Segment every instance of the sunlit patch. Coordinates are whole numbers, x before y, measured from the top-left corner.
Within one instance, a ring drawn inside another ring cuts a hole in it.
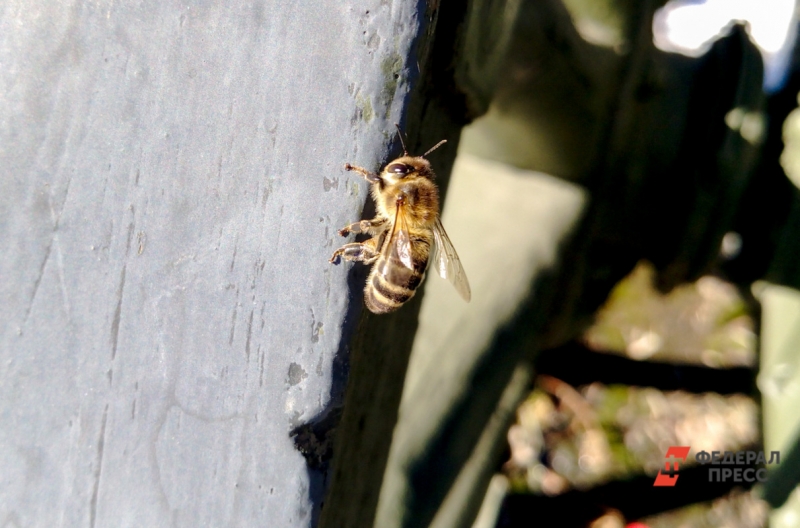
[[[783,82],[794,42],[796,21],[794,0],[708,0],[701,2],[686,0],[672,0],[656,12],[653,23],[654,43],[660,50],[698,57],[707,52],[715,41],[726,34],[735,23],[744,23],[751,38],[762,53],[765,65],[764,87],[768,90],[778,89]]]
[[[785,147],[780,157],[780,163],[789,179],[796,187],[800,188],[800,109],[794,109],[787,117],[783,125],[783,139]],[[798,104],[800,104],[800,95],[798,98]]]
[[[595,323],[584,333],[583,340],[589,348],[610,353],[621,353],[632,359],[707,365],[722,368],[754,365],[756,361],[754,323],[747,313],[747,306],[735,287],[713,276],[704,276],[692,284],[681,285],[665,296],[653,287],[656,271],[651,264],[641,261],[628,276],[615,286],[603,307],[598,311]],[[734,234],[727,240],[727,249],[733,256],[736,241]]]
[[[731,230],[724,235],[721,243],[720,254],[723,258],[728,260],[737,257],[741,251],[743,242],[740,234]]]
[[[736,131],[740,132],[741,136],[752,145],[758,145],[763,141],[766,131],[766,119],[763,113],[759,112],[747,111],[740,107],[736,107],[728,112],[725,117],[725,121],[728,127]]]
[[[653,475],[663,468],[664,454],[671,445],[691,445],[693,452],[736,450],[755,443],[759,437],[759,409],[755,399],[740,394],[724,395],[712,393],[692,394],[681,391],[665,392],[649,387],[608,386],[598,382],[576,389],[562,381],[548,376],[537,378],[537,387],[517,409],[517,421],[508,432],[510,456],[503,468],[513,487],[555,496],[571,489],[586,489],[614,479],[623,479],[642,473]],[[693,456],[687,464],[695,465]]]
[[[585,17],[574,19],[575,29],[583,39],[590,43],[595,45],[614,49],[618,49],[623,44],[623,40],[617,28],[609,26],[591,18]]]
[[[644,331],[639,328],[632,328],[629,333],[628,337],[627,350],[628,356],[633,359],[642,360],[647,359],[660,350],[663,344],[663,338],[657,333],[650,330]]]
[[[779,362],[763,370],[759,375],[757,379],[757,385],[764,395],[773,398],[796,396],[800,388],[800,384],[796,381],[797,371],[795,364],[788,362]]]

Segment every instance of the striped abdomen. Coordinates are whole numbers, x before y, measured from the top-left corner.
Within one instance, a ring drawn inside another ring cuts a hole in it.
[[[416,289],[424,278],[427,265],[427,251],[425,251],[425,259],[414,260],[414,268],[410,269],[403,264],[394,252],[381,255],[374,265],[367,280],[365,291],[365,304],[370,311],[377,314],[389,313],[397,309],[414,295]]]

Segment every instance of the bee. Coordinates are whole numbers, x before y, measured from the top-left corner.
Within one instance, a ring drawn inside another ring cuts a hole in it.
[[[341,258],[373,266],[366,283],[364,294],[365,304],[372,313],[381,314],[395,311],[412,297],[424,278],[430,261],[441,277],[449,280],[463,299],[469,303],[471,296],[469,283],[459,258],[440,221],[438,188],[434,182],[435,175],[426,156],[447,141],[442,140],[421,156],[409,156],[400,134],[404,155],[392,161],[378,174],[346,163],[345,170],[357,172],[371,183],[371,194],[376,204],[377,214],[375,218],[354,223],[339,230],[341,237],[351,233],[372,235],[364,242],[346,244],[333,253],[330,262],[335,263]]]

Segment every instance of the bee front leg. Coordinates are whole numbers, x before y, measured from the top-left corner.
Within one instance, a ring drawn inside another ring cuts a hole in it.
[[[381,255],[376,250],[372,244],[368,241],[364,243],[354,243],[346,244],[334,252],[329,262],[332,263],[336,263],[340,257],[346,260],[361,262],[365,264],[371,264]]]
[[[362,175],[368,182],[373,183],[380,181],[380,176],[374,173],[372,173],[366,169],[346,163],[344,168],[348,171],[354,171]]]
[[[339,235],[344,237],[351,233],[359,234],[360,233],[366,233],[371,235],[375,235],[385,230],[387,222],[385,218],[377,217],[371,220],[363,220],[359,222],[348,225],[338,231]]]

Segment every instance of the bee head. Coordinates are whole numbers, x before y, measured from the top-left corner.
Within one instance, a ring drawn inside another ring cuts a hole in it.
[[[421,156],[409,156],[398,124],[395,124],[404,151],[404,155],[396,159],[387,165],[383,170],[380,177],[381,181],[392,185],[402,180],[408,180],[416,178],[425,178],[430,180],[434,180],[434,174],[431,169],[429,161],[424,157],[446,142],[446,140],[441,141],[431,148]]]
[[[421,177],[431,179],[433,174],[430,167],[430,163],[422,157],[403,156],[394,160],[383,169],[381,176],[386,183],[393,184],[403,180],[408,180]]]

